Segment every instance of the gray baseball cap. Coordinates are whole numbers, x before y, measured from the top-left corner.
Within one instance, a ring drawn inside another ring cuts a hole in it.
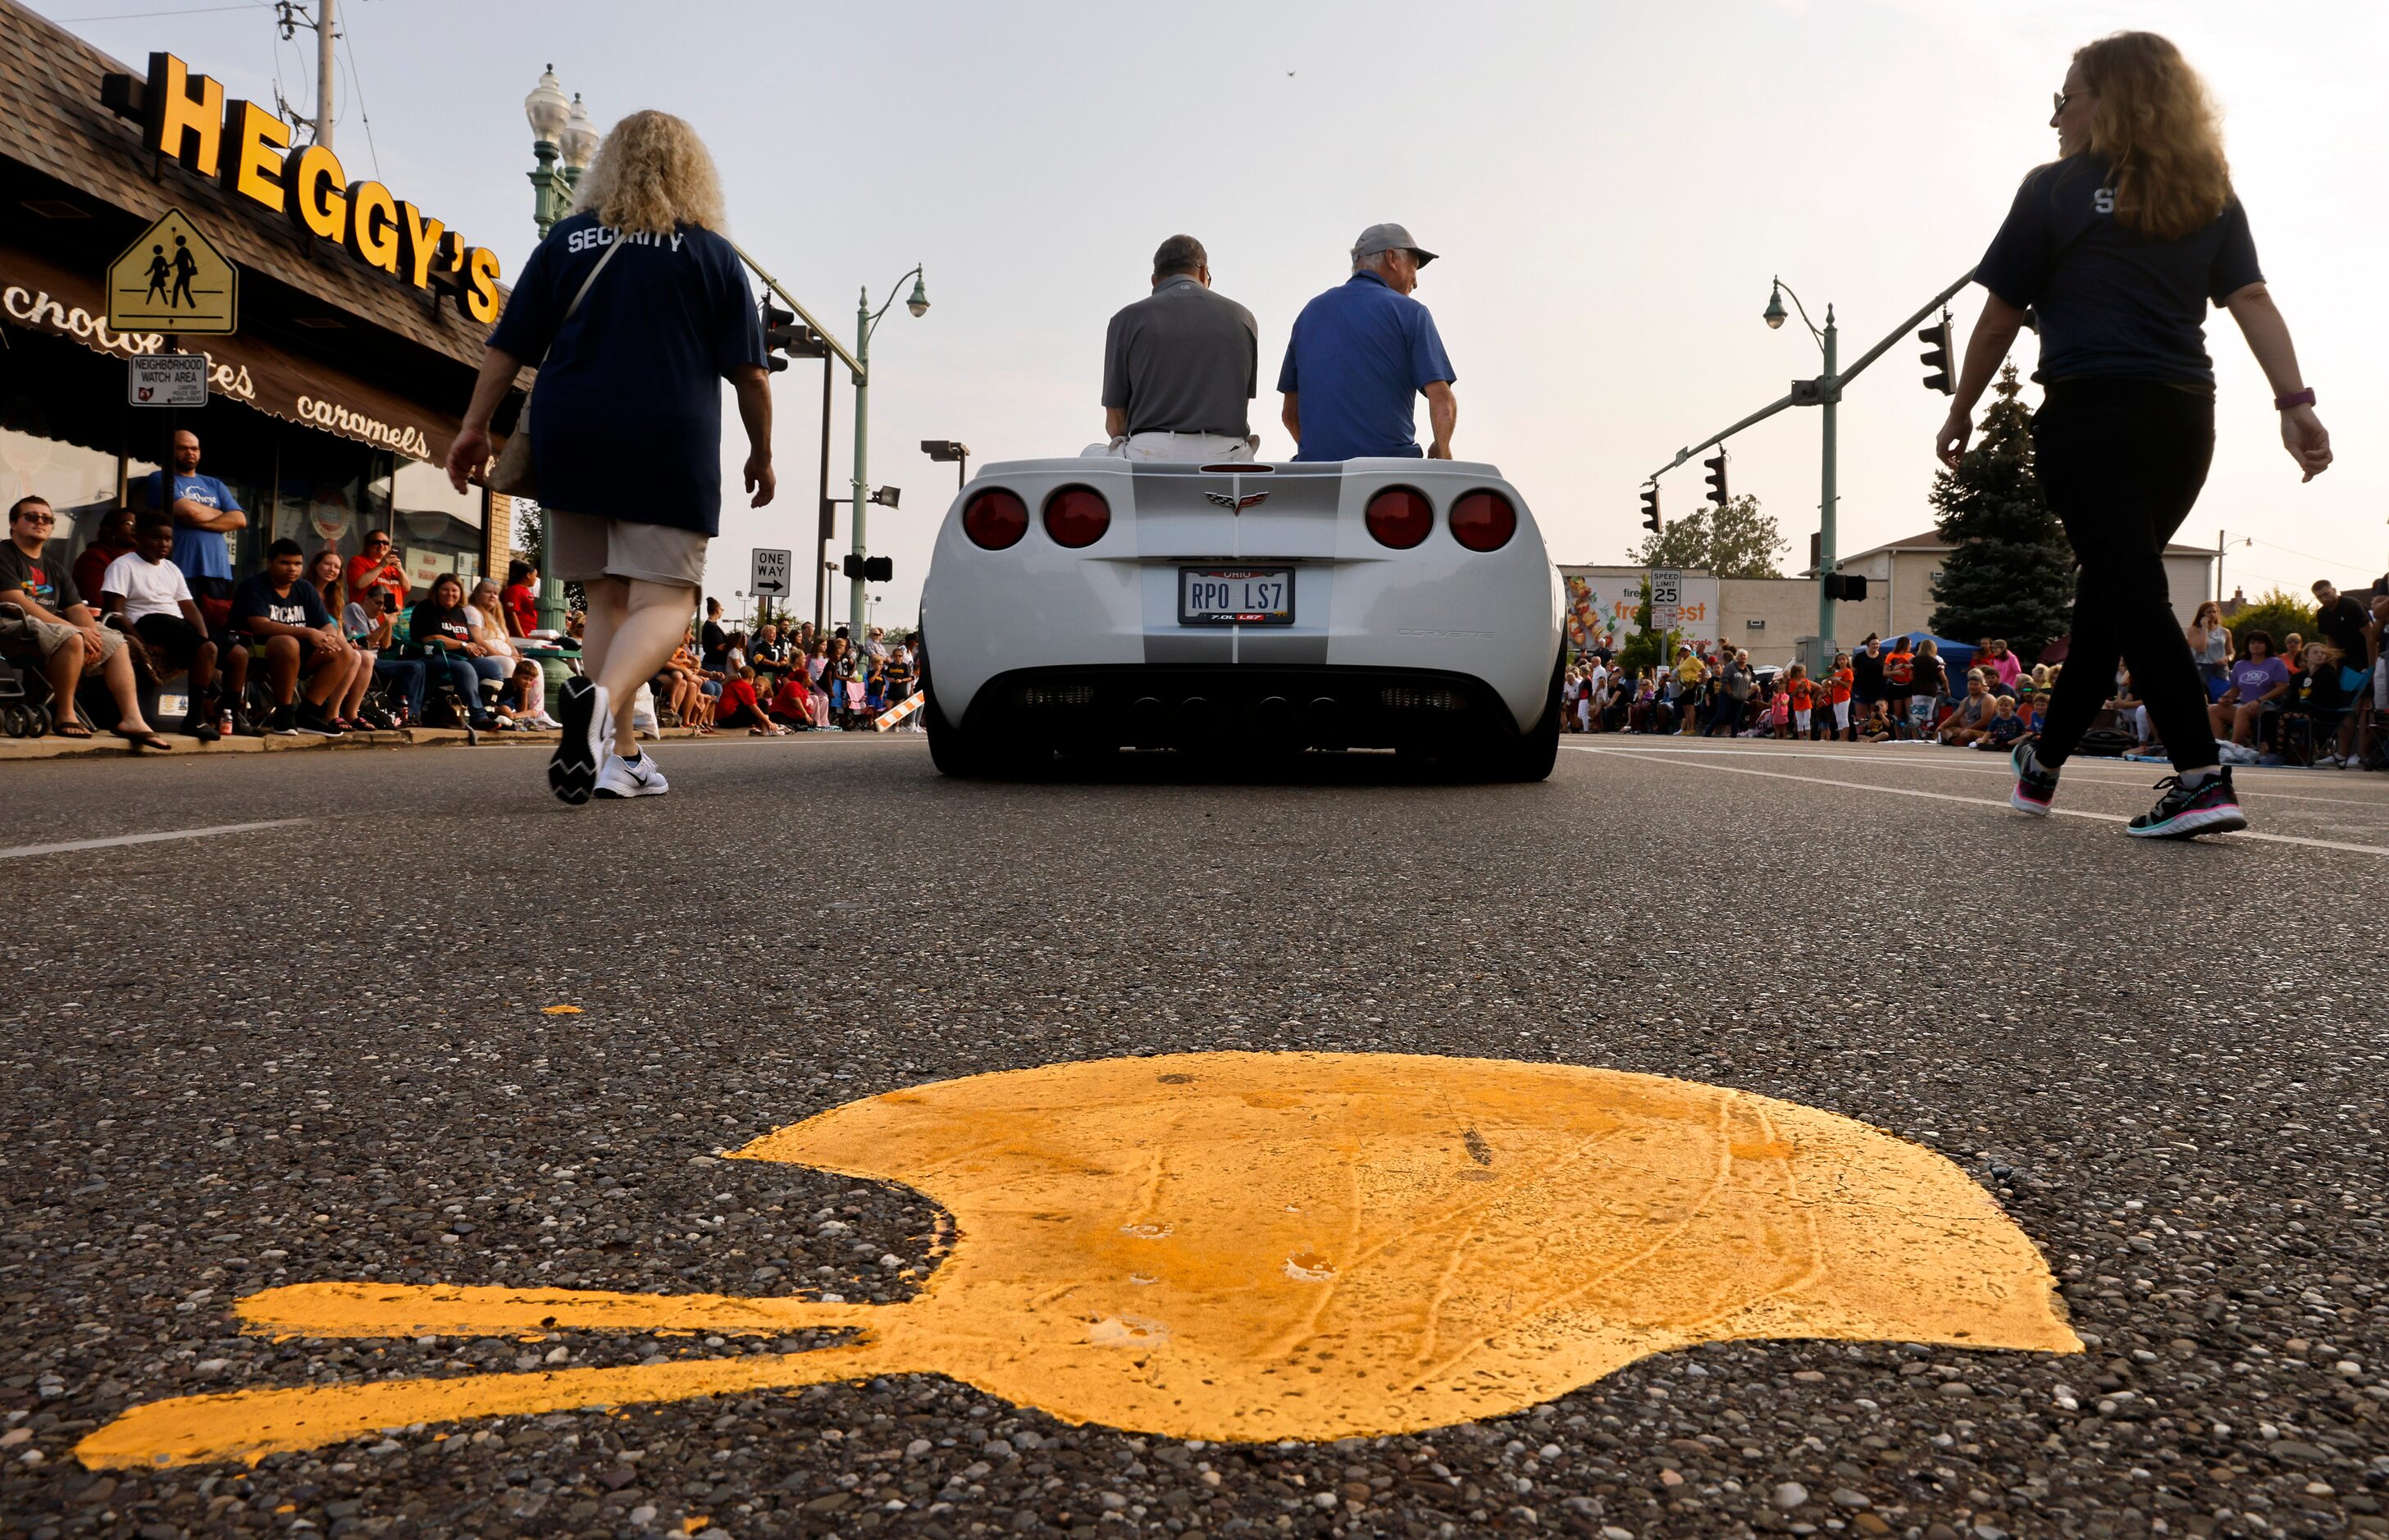
[[[1437,259],[1437,254],[1421,248],[1403,225],[1392,222],[1372,225],[1361,233],[1352,249],[1351,258],[1356,261],[1364,257],[1393,249],[1412,250],[1421,267]]]

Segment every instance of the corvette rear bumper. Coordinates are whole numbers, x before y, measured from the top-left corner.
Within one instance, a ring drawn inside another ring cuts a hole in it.
[[[1439,670],[1332,666],[1145,665],[1032,668],[996,675],[977,691],[961,725],[968,733],[1054,746],[1219,748],[1433,747],[1517,739],[1521,728],[1497,692],[1473,676]]]

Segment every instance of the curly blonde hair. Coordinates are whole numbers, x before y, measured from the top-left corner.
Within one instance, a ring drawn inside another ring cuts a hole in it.
[[[635,112],[619,121],[606,135],[578,190],[578,209],[595,211],[603,225],[627,231],[666,235],[681,223],[723,232],[726,228],[722,195],[714,161],[691,124],[677,116],[652,109]]]
[[[2083,46],[2073,57],[2096,97],[2089,146],[2113,167],[2116,219],[2127,227],[2153,239],[2171,240],[2188,235],[2218,218],[2232,194],[2220,131],[2219,116],[2203,81],[2170,41],[2151,32],[2123,32]]]

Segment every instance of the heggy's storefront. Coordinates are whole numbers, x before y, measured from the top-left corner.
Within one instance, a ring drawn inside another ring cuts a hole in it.
[[[36,493],[52,502],[69,554],[87,544],[109,509],[142,503],[178,428],[200,437],[203,472],[227,483],[250,517],[233,548],[236,573],[255,570],[275,537],[353,555],[369,531],[389,531],[420,592],[441,572],[474,578],[503,563],[512,544],[511,508],[476,488],[455,493],[441,468],[499,295],[494,261],[445,234],[428,259],[386,262],[382,247],[405,245],[394,223],[411,218],[417,237],[441,226],[369,183],[338,184],[339,164],[310,146],[269,167],[267,154],[289,131],[161,54],[145,73],[127,70],[13,2],[0,0],[0,55],[14,55],[11,78],[39,83],[0,124],[0,503]],[[234,336],[181,338],[182,350],[207,352],[208,405],[180,411],[131,404],[128,362],[166,350],[167,337],[106,325],[105,268],[155,217],[178,208],[241,270],[239,329]],[[332,201],[355,206],[359,229],[337,240],[267,204],[258,179],[304,170],[319,218]]]

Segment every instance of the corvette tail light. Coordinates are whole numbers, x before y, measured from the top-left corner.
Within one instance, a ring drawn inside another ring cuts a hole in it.
[[[1101,539],[1108,528],[1112,517],[1105,499],[1092,488],[1081,485],[1066,487],[1056,490],[1045,502],[1043,515],[1046,531],[1057,545],[1072,549],[1085,548]]]
[[[965,506],[963,517],[965,532],[974,543],[987,550],[1003,550],[1020,541],[1028,527],[1028,515],[1023,501],[1011,491],[993,487],[976,494]]]
[[[1411,488],[1395,487],[1385,489],[1372,498],[1365,510],[1364,521],[1372,536],[1381,544],[1395,549],[1411,549],[1420,544],[1433,528],[1433,507],[1424,494]]]
[[[1450,515],[1450,526],[1454,538],[1466,548],[1480,553],[1498,550],[1511,540],[1517,527],[1516,512],[1507,498],[1492,490],[1468,492],[1454,503]]]

